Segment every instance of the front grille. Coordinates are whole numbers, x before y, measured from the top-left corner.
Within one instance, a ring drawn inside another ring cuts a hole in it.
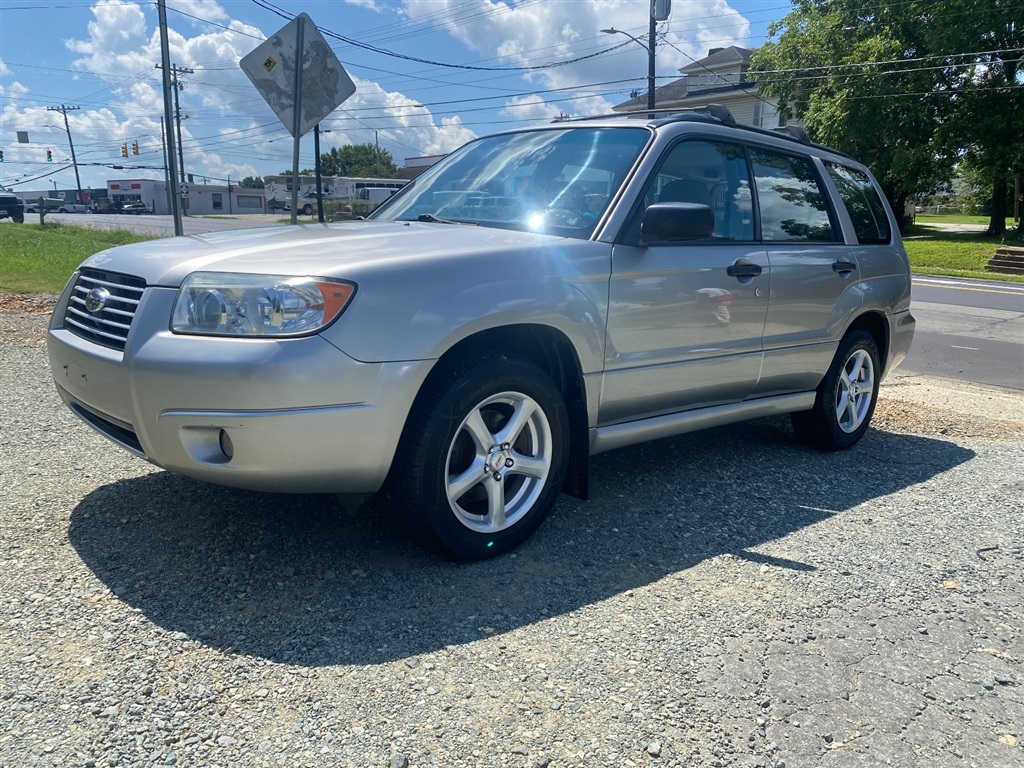
[[[70,298],[64,318],[65,327],[74,334],[98,344],[120,350],[124,349],[130,326],[145,287],[145,281],[137,277],[85,267],[81,271]],[[103,289],[108,293],[104,306],[94,313],[88,310],[86,300],[90,293],[97,289]]]

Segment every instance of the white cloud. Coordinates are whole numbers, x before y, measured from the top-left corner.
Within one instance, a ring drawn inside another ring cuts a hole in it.
[[[229,18],[227,12],[214,0],[168,0],[167,5],[168,10],[177,10],[208,21],[222,22]]]
[[[553,109],[578,114],[607,111],[612,104],[627,100],[630,89],[646,86],[647,60],[641,46],[622,35],[601,34],[600,29],[614,27],[642,39],[648,32],[648,4],[631,0],[579,0],[575,2],[529,2],[513,7],[487,0],[478,0],[467,8],[466,0],[404,0],[403,11],[410,21],[430,23],[480,54],[486,66],[512,66],[529,67],[586,56],[622,44],[617,50],[572,64],[530,71],[525,77],[543,89],[570,88],[572,97],[592,97],[559,102],[557,94],[543,94],[538,97],[550,103]],[[660,25],[657,52],[658,84],[665,84],[678,75],[678,70],[695,59],[706,55],[708,48],[744,43],[750,32],[749,22],[724,0],[698,0],[688,3],[676,3],[670,21]],[[522,103],[513,97],[508,105]],[[499,60],[490,59],[497,51]],[[508,114],[521,114],[515,108]]]
[[[11,70],[5,63],[1,58],[0,61],[0,76],[5,76],[11,74]]]

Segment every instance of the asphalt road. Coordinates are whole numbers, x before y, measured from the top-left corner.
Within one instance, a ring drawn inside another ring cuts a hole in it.
[[[918,323],[911,351],[900,370],[932,374],[1010,388],[1024,390],[1024,284],[935,277],[914,276],[912,311]]]
[[[138,233],[166,237],[173,236],[174,232],[173,216],[164,215],[71,214],[48,213],[45,220],[101,229],[129,229]],[[185,217],[183,221],[185,235],[199,234],[211,232],[274,226],[287,217],[287,214],[255,214],[250,216],[235,218]],[[38,223],[38,214],[26,214],[26,222]],[[299,217],[303,223],[309,223],[309,217]]]

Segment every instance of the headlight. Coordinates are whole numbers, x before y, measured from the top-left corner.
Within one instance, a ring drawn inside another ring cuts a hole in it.
[[[185,280],[177,295],[172,322],[172,331],[176,333],[243,336],[295,336],[317,331],[332,322],[343,310],[355,292],[355,284],[314,278],[270,275],[240,275],[225,273],[194,273]]]

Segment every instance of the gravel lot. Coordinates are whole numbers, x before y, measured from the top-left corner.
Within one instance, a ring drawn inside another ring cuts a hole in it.
[[[515,554],[480,564],[452,564],[420,550],[377,508],[343,514],[329,497],[264,495],[224,489],[169,475],[121,452],[71,417],[54,392],[45,365],[41,300],[8,300],[0,321],[2,389],[0,544],[0,766],[439,766],[443,767],[804,766],[1019,766],[1024,764],[1024,543],[1024,396],[1020,393],[906,376],[886,385],[874,429],[852,452],[829,456],[797,445],[785,419],[770,419],[604,454],[593,461],[593,500],[585,503],[564,497],[543,530]]]

